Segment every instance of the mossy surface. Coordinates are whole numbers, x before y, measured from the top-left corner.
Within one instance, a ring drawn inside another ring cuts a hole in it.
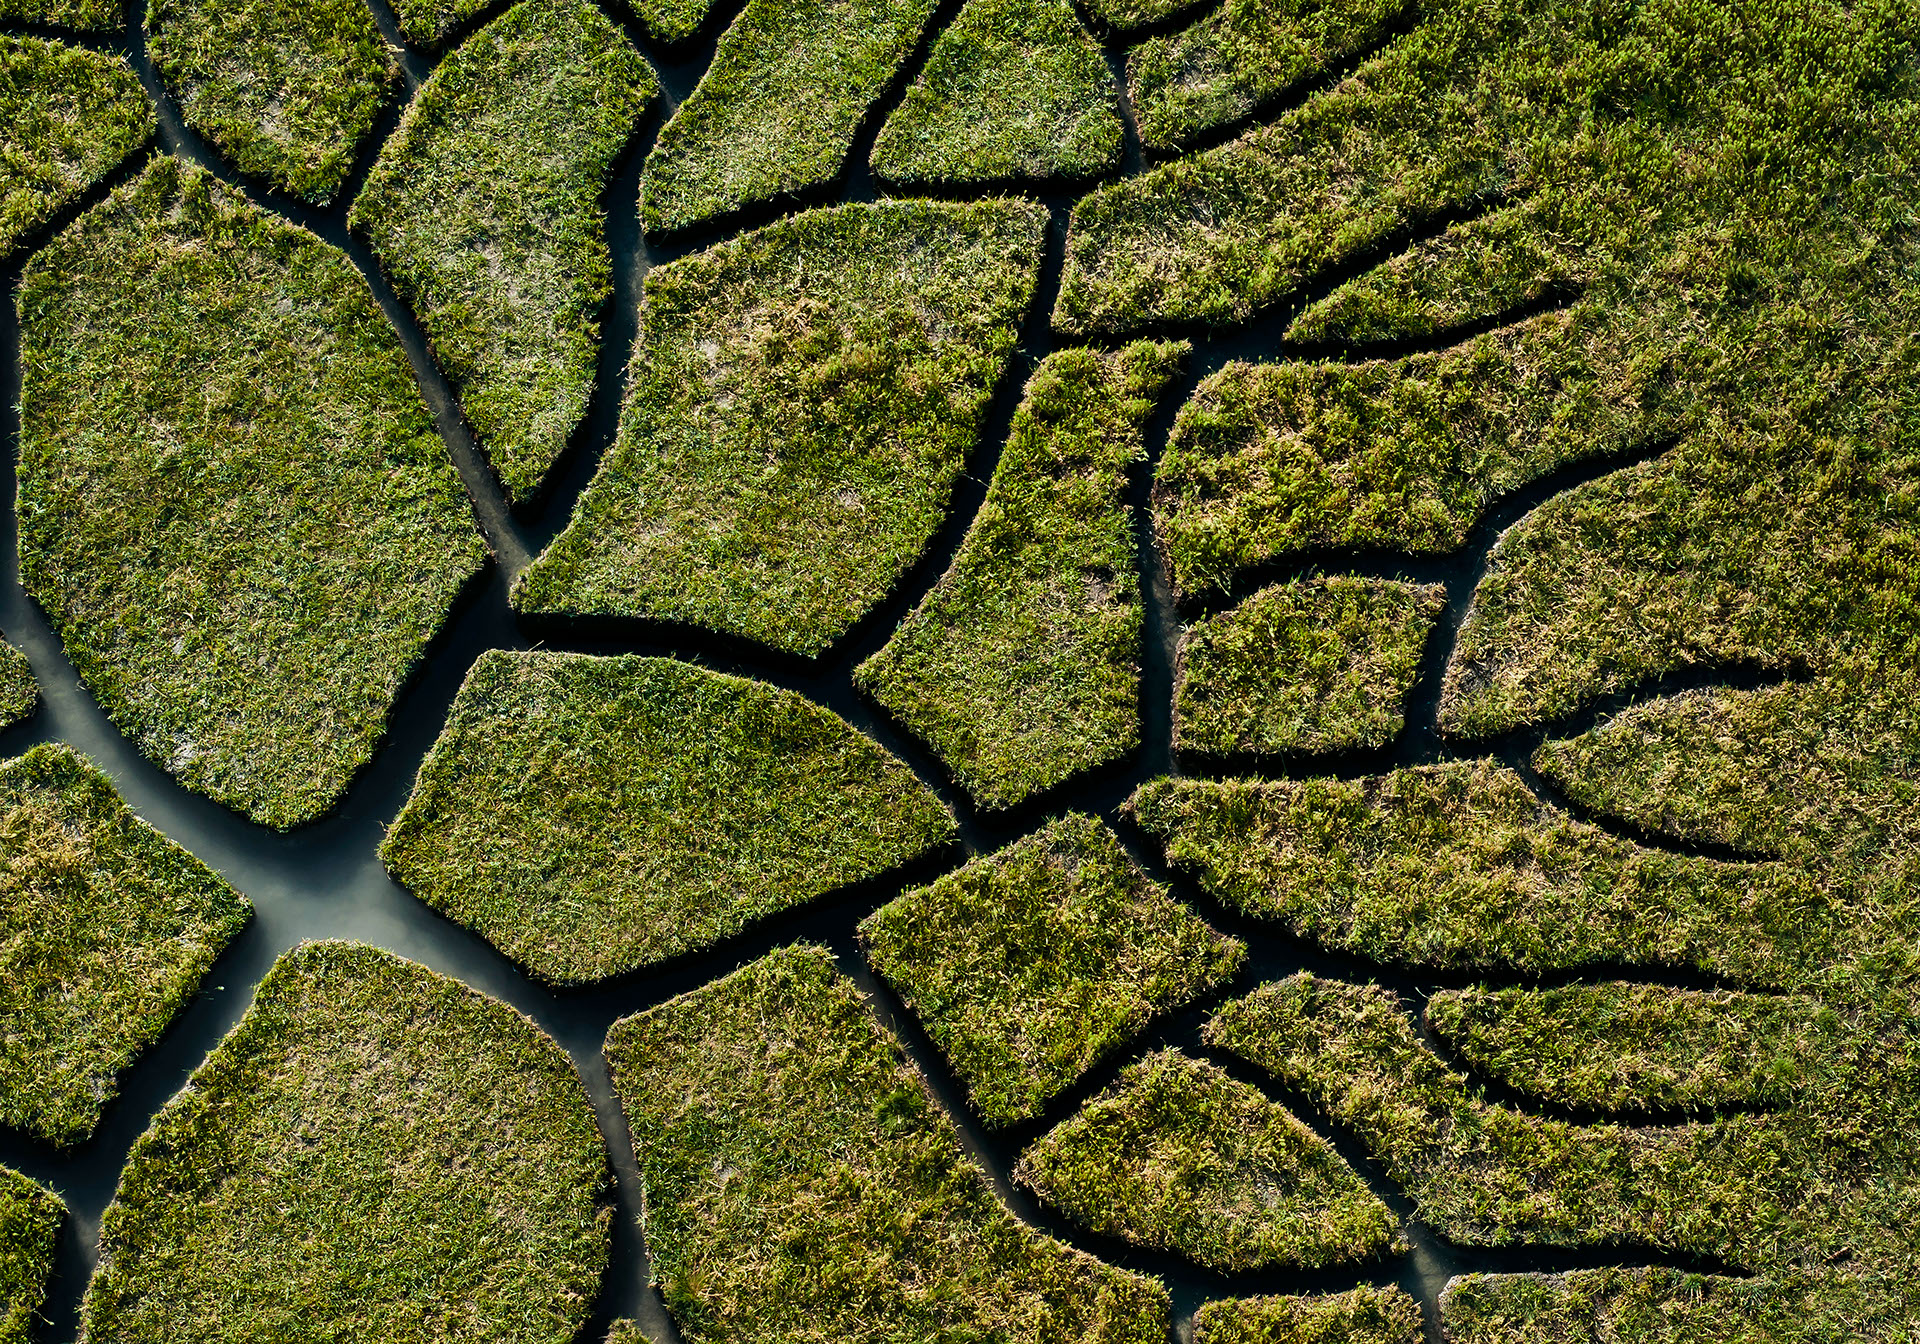
[[[647,1337],[636,1322],[629,1320],[617,1320],[610,1326],[605,1339],[605,1344],[649,1344]]]
[[[1822,1324],[1799,1296],[1771,1282],[1690,1273],[1664,1268],[1630,1269],[1608,1268],[1557,1274],[1474,1274],[1451,1279],[1442,1294],[1439,1306],[1446,1337],[1457,1344],[1587,1344],[1593,1340],[1619,1340],[1637,1344],[1763,1344],[1823,1338]]]
[[[1340,1294],[1316,1297],[1296,1296],[1213,1300],[1201,1305],[1194,1317],[1193,1344],[1418,1344],[1425,1336],[1420,1304],[1401,1289],[1390,1287],[1362,1287]]]
[[[907,1002],[966,1087],[973,1106],[991,1125],[1007,1125],[1037,1116],[1047,1101],[1144,1029],[1155,1015],[1185,1004],[1228,979],[1244,955],[1244,946],[1215,932],[1134,864],[1110,829],[1096,818],[1071,813],[1008,848],[895,900],[864,921],[859,930],[870,961]]]
[[[965,205],[904,202],[816,210],[650,272],[618,440],[561,536],[515,585],[514,603],[522,612],[641,618],[697,625],[808,655],[823,651],[889,590],[934,535],[1009,357],[1036,278],[1045,212],[1024,202],[994,201]]]
[[[390,871],[420,898],[481,935],[543,979],[568,984],[591,982],[707,946],[768,914],[888,871],[952,839],[954,819],[906,767],[834,715],[795,693],[666,659],[491,651],[474,665],[381,853]]]
[[[825,950],[800,945],[774,954],[698,991],[616,1024],[606,1045],[615,1085],[637,1142],[653,1275],[686,1340],[741,1344],[942,1339],[1006,1340],[1013,1344],[1159,1344],[1167,1332],[1168,1292],[1155,1281],[1117,1270],[1030,1230],[1008,1213],[898,1050]]]
[[[879,177],[898,184],[1006,183],[1021,180],[1092,177],[1118,166],[1123,135],[1111,74],[1102,51],[1081,25],[1068,0],[968,0],[952,24],[936,38],[925,68],[877,137],[871,162]]]
[[[118,27],[124,19],[124,10],[119,0],[0,0],[0,21],[37,23],[83,32],[106,32]]]
[[[464,413],[512,501],[521,501],[537,490],[585,412],[598,359],[599,310],[612,288],[601,198],[605,180],[658,89],[646,62],[606,16],[586,0],[527,0],[469,38],[437,67],[409,108],[353,206],[350,223],[369,238],[401,297],[415,313],[458,393]]]
[[[1424,648],[1446,601],[1442,588],[1335,576],[1262,589],[1230,611],[1195,622],[1182,636],[1175,708],[1175,744],[1179,749],[1211,754],[1318,753],[1385,746],[1404,730],[1404,700],[1416,677]]]
[[[416,964],[356,943],[314,943],[284,955],[261,983],[245,1016],[136,1143],[101,1227],[101,1260],[82,1307],[81,1340],[129,1344],[347,1337],[405,1344],[509,1339],[548,1344],[571,1342],[588,1317],[607,1261],[610,1213],[602,1202],[611,1179],[593,1111],[566,1054],[519,1013]]]
[[[0,1166],[0,1344],[33,1344],[36,1316],[44,1300],[54,1264],[59,1235],[68,1210],[57,1196],[18,1172]]]
[[[466,499],[394,334],[345,256],[307,232],[279,222],[200,170],[164,156],[33,258],[19,296],[24,369],[19,505],[23,582],[56,627],[80,675],[119,728],[182,783],[270,826],[292,827],[329,809],[382,736],[391,700],[485,554]]]
[[[408,42],[433,52],[441,49],[461,26],[482,12],[487,6],[488,0],[393,0],[393,8],[401,31]]]
[[[1140,426],[1152,414],[1157,394],[1185,358],[1185,345],[1142,342],[1109,354],[1083,349],[1059,352],[1043,361],[1028,386],[984,502],[952,566],[884,648],[856,671],[856,683],[934,749],[978,802],[1004,808],[1132,750],[1139,743],[1139,666],[1142,614],[1135,541],[1125,497],[1129,469],[1144,453]]]
[[[105,777],[65,746],[45,745],[0,767],[0,1121],[56,1145],[72,1145],[88,1138],[117,1091],[118,1075],[160,1037],[194,995],[219,954],[250,918],[249,904],[212,871],[132,814]]]
[[[372,129],[397,71],[364,0],[154,0],[146,12],[148,52],[188,123],[240,169],[310,201],[323,204],[334,198],[352,169],[360,143]]]
[[[0,34],[0,258],[9,254],[22,239],[44,225],[151,137],[156,123],[152,107],[135,74],[123,59],[32,37]]]
[[[756,204],[826,185],[840,174],[860,125],[918,39],[934,8],[934,0],[751,0],[725,33],[701,82],[662,130],[646,167],[642,191],[642,221],[649,232],[669,232]]]
[[[1087,0],[1086,9],[1104,23],[1120,32],[1174,19],[1184,10],[1198,7],[1197,0]]]
[[[632,10],[643,22],[649,34],[658,42],[669,44],[683,41],[697,33],[713,9],[713,0],[634,0]]]
[[[0,729],[17,725],[32,716],[39,703],[39,688],[31,666],[25,654],[10,644],[0,643]]]
[[[1282,1107],[1219,1069],[1174,1050],[1162,1050],[1128,1067],[1109,1089],[1025,1151],[1015,1176],[1086,1228],[1147,1246],[1176,1252],[1227,1273],[1281,1267],[1324,1267],[1382,1253],[1394,1239],[1395,1219],[1332,1147]]]

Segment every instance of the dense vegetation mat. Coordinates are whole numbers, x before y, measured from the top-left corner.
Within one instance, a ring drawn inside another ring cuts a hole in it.
[[[123,22],[125,12],[120,0],[0,0],[0,21],[37,23],[84,32],[104,32],[116,28]]]
[[[65,746],[45,745],[0,767],[0,994],[0,1122],[61,1146],[88,1139],[117,1090],[118,1078],[188,1004],[221,951],[248,920],[250,907],[224,880],[138,818],[121,801],[108,779]]]
[[[120,729],[182,783],[271,826],[293,826],[330,808],[382,735],[390,702],[485,553],[461,488],[398,343],[363,281],[339,251],[262,211],[201,170],[164,156],[33,258],[19,294],[24,368],[19,504],[23,582],[52,621],[82,678]]]
[[[573,1340],[589,1315],[607,1260],[610,1172],[591,1106],[565,1052],[515,1011],[407,960],[355,943],[313,943],[286,954],[262,981],[246,1014],[137,1142],[101,1228],[101,1261],[82,1307],[82,1340],[135,1344],[329,1337],[411,1343],[508,1340],[562,1344]]]
[[[787,948],[693,993],[614,1025],[606,1052],[639,1156],[652,1275],[689,1344],[918,1339],[992,1339],[1024,1344],[1159,1344],[1167,1333],[1168,1293],[1155,1281],[1107,1267],[1015,1221],[854,987],[821,948]]]
[[[39,689],[31,666],[25,654],[10,644],[0,643],[0,729],[23,722],[33,714],[39,703]]]
[[[654,40],[664,44],[681,43],[698,32],[714,8],[714,0],[634,0],[631,8]]]
[[[1314,1297],[1297,1296],[1215,1300],[1203,1304],[1194,1316],[1192,1344],[1417,1344],[1427,1337],[1419,1303],[1400,1288],[1361,1287],[1342,1294]]]
[[[0,1344],[33,1344],[36,1316],[43,1303],[54,1264],[58,1238],[68,1210],[56,1195],[13,1170],[0,1166]]]
[[[1440,1312],[1446,1337],[1457,1344],[1586,1344],[1595,1339],[1652,1344],[1762,1344],[1766,1341],[1820,1338],[1819,1329],[1844,1322],[1819,1322],[1797,1295],[1772,1283],[1664,1269],[1604,1269],[1560,1274],[1475,1274],[1450,1280],[1440,1299]]]
[[[134,72],[123,59],[36,38],[0,34],[0,258],[12,252],[20,241],[47,223],[148,139],[156,126],[152,107]]]
[[[443,48],[464,23],[480,14],[488,6],[488,0],[393,0],[393,9],[401,31],[410,43],[431,51]]]

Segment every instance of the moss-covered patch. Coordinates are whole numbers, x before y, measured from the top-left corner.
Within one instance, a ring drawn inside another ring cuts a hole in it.
[[[155,0],[146,13],[148,49],[157,70],[178,101],[184,119],[243,171],[266,179],[299,196],[324,204],[338,192],[351,170],[359,146],[379,115],[386,90],[398,71],[363,0]]]
[[[1451,1279],[1439,1299],[1445,1337],[1456,1344],[1589,1344],[1597,1339],[1632,1344],[1763,1344],[1842,1337],[1823,1333],[1823,1327],[1844,1323],[1819,1320],[1818,1310],[1772,1281],[1740,1279],[1657,1268],[1637,1269],[1608,1268],[1559,1274],[1477,1274]]]
[[[368,236],[398,291],[419,319],[511,501],[535,492],[586,410],[598,355],[597,313],[610,291],[610,257],[600,199],[604,180],[656,92],[656,82],[641,56],[598,8],[584,0],[527,0],[470,38],[440,64],[418,94],[354,204],[350,222]]]
[[[608,1256],[607,1158],[587,1096],[563,1050],[506,1005],[391,954],[361,945],[317,942],[287,953],[262,981],[247,1013],[136,1143],[101,1228],[100,1263],[82,1308],[82,1339],[104,1344],[177,1344],[184,1334],[201,1341],[348,1338],[418,1344],[509,1339],[536,1344],[571,1342],[589,1314]]]
[[[1188,1002],[1229,978],[1244,954],[1243,945],[1216,933],[1134,865],[1111,830],[1094,818],[1071,813],[1024,840],[890,903],[860,925],[871,964],[900,992],[968,1089],[973,1106],[990,1123],[1001,1126],[1036,1116],[1048,1100],[1140,1032],[1155,1015]]]
[[[103,776],[64,746],[41,746],[0,767],[0,1027],[0,1122],[63,1146],[87,1139],[116,1091],[118,1075],[158,1038],[193,995],[221,950],[249,919],[249,905],[217,875],[133,815]]]
[[[1815,883],[1786,865],[1726,863],[1639,848],[1542,804],[1513,772],[1487,762],[1466,762],[1350,781],[1155,781],[1141,788],[1128,807],[1144,829],[1165,839],[1168,859],[1224,903],[1248,915],[1278,921],[1297,937],[1385,962],[1453,969],[1511,968],[1533,972],[1615,963],[1693,967],[1760,983],[1793,983],[1832,952],[1840,936],[1840,915]]]
[[[919,37],[934,8],[934,0],[752,0],[722,36],[706,74],[661,133],[646,166],[642,190],[642,220],[649,232],[670,231],[761,202],[827,184],[840,173],[859,126]]]
[[[653,1275],[688,1341],[742,1344],[906,1340],[1005,1340],[1012,1344],[1160,1344],[1167,1334],[1168,1293],[1156,1282],[1107,1267],[1018,1223],[998,1200],[913,1071],[823,949],[790,947],[682,998],[616,1024],[606,1045],[617,1091],[633,1130],[645,1197],[644,1226]]]
[[[935,42],[924,70],[879,134],[871,159],[875,173],[894,183],[994,183],[1028,179],[1092,177],[1119,164],[1123,132],[1105,56],[1083,28],[1067,0],[970,0]]]
[[[429,50],[437,50],[445,44],[459,26],[485,9],[490,0],[393,0],[393,6],[400,29],[409,42]]]
[[[1401,1289],[1389,1287],[1361,1287],[1342,1294],[1319,1297],[1278,1297],[1214,1300],[1201,1305],[1193,1319],[1193,1344],[1418,1344],[1425,1336],[1420,1304]]]
[[[649,1339],[634,1320],[617,1320],[610,1326],[605,1339],[605,1344],[650,1344]]]
[[[684,621],[811,655],[825,649],[891,588],[936,531],[1013,345],[1035,282],[1045,213],[1038,205],[996,201],[965,205],[906,202],[848,206],[807,213],[650,272],[619,439],[562,535],[516,584],[513,601],[521,611]]]
[[[10,644],[0,643],[0,728],[11,727],[31,717],[40,702],[38,684],[26,655]]]
[[[656,41],[667,44],[683,41],[697,33],[713,8],[714,0],[633,0],[631,8],[645,25],[648,32]]]
[[[156,125],[152,108],[133,71],[123,59],[35,38],[0,35],[0,257],[10,252],[23,237],[44,224],[147,140]]]
[[[1171,19],[1183,10],[1196,7],[1198,0],[1087,0],[1086,9],[1103,22],[1119,32]]]
[[[1231,611],[1197,622],[1182,635],[1175,713],[1175,745],[1181,749],[1213,754],[1325,752],[1386,745],[1404,729],[1403,702],[1416,677],[1423,650],[1446,600],[1442,588],[1337,576],[1262,589]]]
[[[66,1210],[59,1197],[13,1170],[0,1166],[0,1344],[30,1344],[35,1335],[34,1322],[45,1295]]]
[[[1218,1270],[1237,1271],[1286,1266],[1317,1267],[1360,1259],[1383,1251],[1394,1238],[1394,1217],[1331,1147],[1282,1107],[1213,1066],[1165,1049],[1125,1069],[1110,1089],[1026,1150],[1015,1176],[1082,1225],[1100,1233],[1179,1253]]]
[[[954,819],[908,769],[840,719],[797,694],[670,660],[491,651],[474,665],[381,853],[390,872],[428,903],[483,935],[514,960],[551,982],[587,983],[709,945],[766,915],[896,867],[953,838]]]
[[[120,729],[182,783],[271,826],[293,826],[327,810],[373,751],[393,696],[485,554],[463,492],[394,334],[346,257],[311,234],[277,221],[199,169],[165,156],[34,257],[19,295],[24,369],[19,513],[24,584],[51,618],[81,676]]]
[[[856,682],[934,749],[974,797],[988,807],[1007,807],[1090,767],[1117,760],[1138,745],[1141,609],[1136,548],[1125,499],[1129,466],[1144,454],[1140,427],[1187,351],[1184,345],[1139,343],[1110,354],[1075,348],[1045,359],[1029,384],[983,504],[953,565],[882,651],[857,669]]]
[[[38,23],[85,32],[105,32],[119,27],[125,16],[120,0],[0,0],[0,21]]]

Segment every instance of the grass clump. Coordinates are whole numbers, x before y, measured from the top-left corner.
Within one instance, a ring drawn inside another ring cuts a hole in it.
[[[1463,762],[1355,780],[1239,781],[1160,780],[1144,785],[1127,806],[1140,825],[1165,841],[1168,860],[1228,906],[1252,917],[1277,921],[1296,937],[1388,963],[1456,970],[1512,969],[1533,974],[1613,963],[1686,967],[1760,984],[1790,984],[1835,950],[1840,914],[1815,882],[1786,865],[1726,863],[1637,847],[1539,802],[1515,773],[1490,762]]]
[[[101,1228],[100,1262],[82,1307],[81,1341],[170,1344],[185,1335],[206,1342],[352,1337],[401,1344],[504,1340],[569,1344],[589,1315],[608,1257],[610,1174],[592,1108],[565,1052],[513,1009],[413,963],[366,945],[314,942],[284,955],[262,981],[245,1016],[135,1144]]]
[[[19,296],[24,371],[19,505],[23,582],[50,617],[81,677],[119,728],[181,783],[270,826],[291,827],[327,811],[372,752],[397,691],[485,554],[463,490],[429,417],[399,343],[361,278],[338,250],[258,209],[201,170],[164,156],[33,258]]]
[[[1154,1053],[1123,1071],[1111,1088],[1025,1151],[1015,1176],[1082,1225],[1102,1234],[1185,1255],[1216,1270],[1234,1272],[1283,1267],[1314,1268],[1362,1259],[1382,1252],[1395,1238],[1395,1219],[1330,1145],[1279,1105],[1215,1067],[1170,1049]]]
[[[1182,636],[1175,704],[1175,744],[1179,749],[1214,754],[1316,753],[1385,746],[1404,730],[1404,700],[1417,675],[1423,649],[1446,602],[1442,588],[1335,576],[1262,589],[1231,611],[1196,622]]]
[[[35,1319],[45,1297],[56,1254],[58,1239],[67,1211],[59,1197],[17,1172],[0,1166],[0,1344],[33,1344]]]
[[[468,39],[439,65],[408,110],[352,208],[351,223],[368,237],[401,296],[414,311],[459,394],[463,410],[513,502],[535,492],[587,409],[598,353],[597,313],[611,291],[610,258],[600,197],[604,181],[658,89],[648,65],[608,18],[587,0],[527,0]]]
[[[790,947],[688,995],[615,1024],[605,1051],[636,1142],[644,1199],[643,1225],[654,1279],[689,1344],[908,1340],[1004,1340],[1012,1344],[1155,1344],[1167,1337],[1168,1294],[1158,1282],[1108,1267],[1023,1225],[1006,1211],[917,1076],[824,948]]]
[[[860,125],[918,39],[934,8],[933,0],[751,0],[721,38],[707,73],[662,131],[645,167],[641,207],[643,224],[649,233],[671,232],[756,204],[826,185],[840,174]]]
[[[7,254],[149,139],[156,125],[151,103],[125,59],[36,38],[0,34],[0,258]]]
[[[39,703],[39,689],[30,663],[25,654],[10,644],[0,643],[0,729],[15,726],[31,717]]]
[[[1045,211],[1025,202],[995,201],[964,205],[897,201],[813,211],[651,271],[618,439],[563,534],[516,583],[513,603],[524,612],[685,622],[809,655],[824,651],[893,586],[934,535],[1009,357],[1036,279]]]
[[[145,15],[149,49],[154,65],[178,101],[184,119],[240,168],[309,201],[325,204],[337,194],[351,171],[358,147],[373,128],[397,69],[363,0],[155,0]]]
[[[117,1090],[118,1075],[163,1033],[193,996],[220,953],[251,917],[249,904],[212,871],[132,814],[107,779],[64,745],[41,745],[0,769],[0,1052],[0,1123],[61,1146],[87,1140]]]
[[[1185,344],[1142,343],[1106,354],[1083,348],[1059,352],[1043,361],[1029,384],[983,504],[952,566],[884,648],[856,671],[856,683],[935,750],[978,802],[989,807],[1009,807],[1081,771],[1119,759],[1138,745],[1141,606],[1136,548],[1126,496],[1129,467],[1144,456],[1141,427],[1187,352]]]
[[[1594,1340],[1619,1341],[1623,1344],[1768,1344],[1825,1337],[1805,1302],[1773,1282],[1683,1272],[1669,1268],[1607,1268],[1556,1274],[1474,1274],[1451,1279],[1440,1297],[1440,1311],[1446,1338],[1456,1344],[1587,1344]]]
[[[871,154],[874,172],[887,181],[903,184],[1012,182],[1018,180],[1093,177],[1118,165],[1123,135],[1110,72],[1100,48],[1085,31],[1067,0],[968,0],[954,21],[936,40],[924,70],[882,130]]]
[[[863,922],[859,931],[870,962],[906,1000],[965,1086],[975,1110],[989,1123],[1000,1127],[1036,1117],[1049,1100],[1144,1029],[1152,1017],[1190,1002],[1229,979],[1245,954],[1243,944],[1218,934],[1135,866],[1112,831],[1096,818],[1071,813],[1006,849],[893,901]]]
[[[462,24],[480,14],[487,6],[489,0],[394,0],[393,7],[398,25],[404,37],[410,42],[429,51],[436,51],[445,45]]]
[[[1400,1288],[1363,1286],[1338,1295],[1311,1297],[1295,1296],[1215,1300],[1201,1304],[1193,1320],[1193,1344],[1418,1344],[1424,1337],[1424,1323],[1419,1303]]]
[[[0,21],[34,23],[84,32],[107,32],[119,27],[125,18],[120,0],[0,0]]]
[[[645,25],[650,36],[657,42],[669,45],[686,40],[698,32],[712,10],[714,0],[633,0],[632,9]]]
[[[766,915],[891,870],[954,838],[954,819],[908,769],[830,712],[792,692],[665,659],[495,651],[478,659],[381,850],[387,868],[413,892],[548,982],[589,983],[710,945]]]
[[[1116,31],[1123,32],[1170,19],[1183,10],[1196,7],[1196,0],[1087,0],[1086,9],[1103,23]]]

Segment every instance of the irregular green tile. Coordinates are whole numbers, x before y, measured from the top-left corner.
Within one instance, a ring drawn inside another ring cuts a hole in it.
[[[0,1165],[0,1344],[32,1344],[37,1316],[45,1297],[67,1209],[59,1197],[17,1172]]]
[[[122,58],[30,37],[0,34],[0,257],[12,251],[21,240],[48,223],[149,139],[156,127],[152,106],[133,71]]]
[[[31,717],[39,703],[39,689],[27,656],[11,644],[0,644],[0,728],[15,726]]]
[[[1360,1287],[1338,1295],[1314,1297],[1295,1296],[1212,1300],[1201,1305],[1193,1319],[1193,1344],[1417,1344],[1426,1338],[1420,1303],[1397,1287]]]

